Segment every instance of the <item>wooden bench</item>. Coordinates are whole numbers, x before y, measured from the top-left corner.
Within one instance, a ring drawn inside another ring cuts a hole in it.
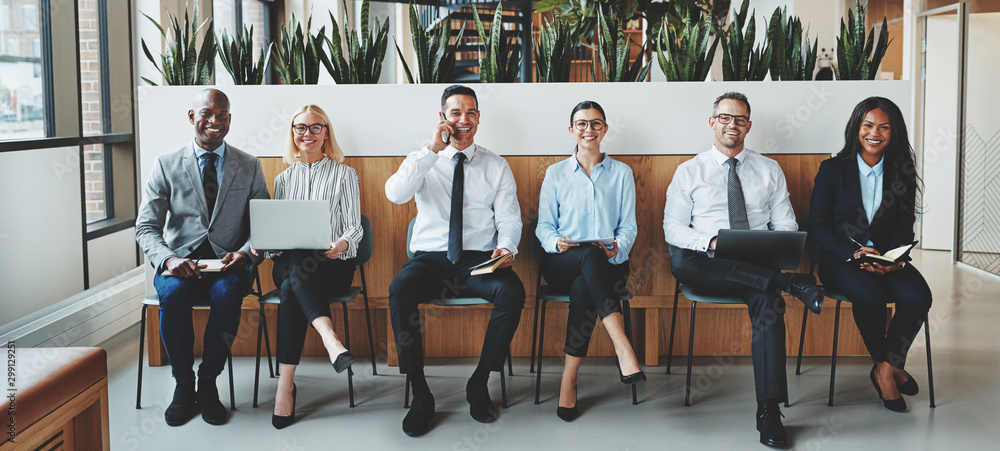
[[[109,412],[107,380],[107,353],[101,348],[22,348],[15,352],[14,392],[8,391],[1,418],[8,431],[13,421],[15,437],[5,434],[6,441],[0,446],[1,450],[29,449],[110,450]],[[11,405],[10,394],[15,396],[13,409],[7,410]]]

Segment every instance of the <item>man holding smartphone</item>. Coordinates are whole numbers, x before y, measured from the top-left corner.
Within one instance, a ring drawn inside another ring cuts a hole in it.
[[[418,304],[444,297],[481,297],[494,304],[478,365],[465,387],[472,417],[481,423],[496,421],[497,413],[487,390],[489,372],[501,369],[519,320],[525,297],[523,284],[511,268],[512,261],[508,260],[492,273],[470,277],[470,268],[488,259],[515,252],[520,239],[522,225],[514,177],[506,159],[473,142],[481,118],[475,91],[465,86],[453,85],[445,89],[441,98],[441,119],[434,128],[429,145],[408,155],[396,173],[387,180],[385,187],[387,199],[400,205],[415,198],[418,210],[409,246],[414,255],[395,277],[389,289],[390,309],[401,373],[409,375],[413,390],[413,402],[401,426],[407,435],[418,436],[429,430],[434,413],[434,400],[425,378]]]

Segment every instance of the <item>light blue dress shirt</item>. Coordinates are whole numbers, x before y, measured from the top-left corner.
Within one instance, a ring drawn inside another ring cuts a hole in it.
[[[223,173],[223,164],[226,144],[224,143],[212,151],[210,151],[218,156],[215,162],[215,166],[219,187],[222,183]],[[202,148],[195,142],[193,142],[192,146],[195,152],[202,180],[204,180],[206,161],[202,156],[210,152]]]
[[[635,187],[633,173],[629,166],[606,155],[601,163],[592,170],[590,176],[581,168],[575,154],[569,158],[554,164],[547,168],[540,195],[538,225],[535,233],[547,253],[558,253],[556,243],[561,236],[579,240],[613,237],[618,241],[618,252],[609,262],[613,264],[621,264],[627,260],[637,234],[635,211]]]
[[[884,155],[874,167],[869,166],[858,153],[857,158],[859,173],[860,185],[862,196],[862,200],[868,223],[870,224],[882,201],[883,185],[884,174],[883,169]],[[874,246],[870,239],[867,243],[868,246]]]

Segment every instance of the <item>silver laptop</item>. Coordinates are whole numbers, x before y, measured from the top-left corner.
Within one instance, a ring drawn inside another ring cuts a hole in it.
[[[805,231],[735,230],[721,229],[719,233],[716,245],[715,257],[742,261],[774,269],[782,269],[789,270],[798,268],[807,235]]]
[[[300,249],[329,249],[332,233],[330,202],[326,200],[316,200],[252,199],[249,204],[250,210],[251,244],[256,250],[269,251]]]

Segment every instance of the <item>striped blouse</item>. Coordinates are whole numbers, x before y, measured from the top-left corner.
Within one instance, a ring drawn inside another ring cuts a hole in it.
[[[348,249],[340,255],[340,259],[344,260],[356,257],[358,245],[363,235],[360,216],[359,182],[355,171],[350,167],[325,157],[311,165],[301,162],[296,163],[279,174],[274,181],[274,199],[311,200],[329,200],[332,215],[332,241],[334,242],[342,238],[348,243]]]

